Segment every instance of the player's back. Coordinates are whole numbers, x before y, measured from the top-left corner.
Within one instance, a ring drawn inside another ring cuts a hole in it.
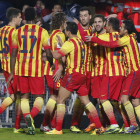
[[[67,57],[67,70],[70,74],[74,72],[79,72],[77,73],[85,74],[85,61],[86,63],[85,56],[86,56],[85,53],[85,45],[83,41],[82,39],[81,41],[81,39],[77,37],[73,37],[73,38],[67,41],[66,44],[68,41],[68,45],[72,46],[73,47],[73,51],[70,52]]]
[[[42,53],[42,49],[43,45],[44,47],[48,46],[48,40],[49,36],[47,31],[44,29],[35,24],[25,24],[25,25],[18,29],[17,34],[17,39],[19,51],[19,76],[24,76],[39,77],[43,76],[43,70]]]
[[[15,28],[9,25],[7,25],[3,27],[0,29],[0,35],[1,47],[0,51],[1,55],[2,69],[10,73],[10,55],[12,51],[12,39],[14,34],[16,30]]]
[[[139,61],[139,57],[140,57],[138,44],[133,34],[130,34],[132,35],[122,37],[120,40],[123,40],[121,41],[125,42],[125,47],[123,48],[125,60],[125,65],[129,68],[129,72],[133,71],[137,71],[140,67]]]
[[[65,36],[63,32],[59,29],[56,30],[53,30],[50,36],[49,42],[50,46],[50,48],[53,52],[54,51],[58,50],[62,47],[58,44],[57,39],[57,34],[61,39],[63,44],[65,41]],[[46,64],[44,70],[44,75],[54,75],[59,68],[60,62],[60,60],[53,59],[53,63],[55,64],[55,69],[56,70],[52,71],[49,64],[49,61],[46,61]]]

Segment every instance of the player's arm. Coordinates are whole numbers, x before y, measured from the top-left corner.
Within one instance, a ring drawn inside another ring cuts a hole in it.
[[[64,69],[65,60],[65,56],[63,56],[59,61],[59,68],[55,73],[53,77],[53,78],[55,82],[59,82],[60,78],[62,75],[65,68]],[[61,33],[56,36],[57,40],[57,46],[59,46],[54,49],[59,50],[65,41],[65,35],[62,33]]]
[[[66,41],[63,45],[61,49],[57,51],[51,52],[53,53],[53,57],[56,59],[60,59],[61,57],[65,56],[73,50],[74,50],[74,44],[69,41]]]
[[[10,58],[10,67],[11,73],[8,79],[7,80],[7,85],[9,88],[10,83],[13,79],[14,77],[14,73],[16,60],[18,49],[17,36],[17,32],[16,32],[13,37],[12,40],[12,50]]]
[[[90,36],[86,36],[86,40],[88,41],[95,42],[99,45],[106,47],[113,48],[124,46],[128,44],[129,40],[129,38],[127,37],[123,37],[119,39],[116,41],[105,41],[95,37]]]
[[[48,32],[45,30],[44,29],[42,34],[43,42],[43,46],[46,53],[47,60],[49,61],[50,65],[51,68],[53,65],[53,56],[51,51],[50,48],[48,41],[49,37]]]

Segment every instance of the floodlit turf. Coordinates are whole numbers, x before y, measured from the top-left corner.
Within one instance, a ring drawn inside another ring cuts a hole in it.
[[[0,140],[140,140],[140,135],[133,134],[129,135],[131,134],[110,134],[106,135],[92,136],[91,135],[87,133],[75,134],[69,132],[69,130],[64,130],[63,132],[65,133],[62,135],[50,135],[44,134],[39,131],[39,129],[36,129],[36,134],[34,135],[27,135],[26,133],[22,134],[14,134],[11,128],[0,128]]]

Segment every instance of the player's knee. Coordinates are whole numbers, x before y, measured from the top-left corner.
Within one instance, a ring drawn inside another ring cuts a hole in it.
[[[101,105],[102,104],[106,101],[108,100],[100,100]]]
[[[128,100],[129,102],[129,100],[128,96],[124,95],[123,96],[122,94],[121,99],[122,104],[126,103]]]
[[[64,104],[66,100],[65,98],[59,96],[58,98],[57,96],[57,104]]]
[[[132,105],[135,107],[137,107],[139,104],[140,106],[139,99],[138,100],[136,99],[132,99]]]

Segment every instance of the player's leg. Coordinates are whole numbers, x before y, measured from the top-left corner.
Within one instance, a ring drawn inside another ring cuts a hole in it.
[[[129,97],[133,96],[132,97],[138,92],[139,89],[140,79],[139,69],[138,71],[130,73],[125,80],[124,83],[123,89],[121,93],[121,101],[126,111],[130,121],[130,128],[124,133],[132,133],[136,131],[137,129],[138,124],[137,124],[135,115],[133,106],[130,101],[129,98]]]
[[[21,93],[19,92],[17,92],[16,97],[15,111],[15,117],[16,115],[15,120],[15,124],[13,132],[16,133],[24,133],[25,132],[24,129],[21,128],[20,124],[22,117],[21,104]]]
[[[117,131],[119,131],[119,127],[116,120],[113,109],[113,107],[110,102],[109,100],[110,98],[109,99],[112,90],[111,89],[113,85],[114,87],[112,80],[113,80],[112,77],[106,76],[105,76],[102,81],[100,91],[100,101],[107,116],[110,122],[110,126],[108,128],[105,132],[106,133],[113,133]]]
[[[71,123],[70,131],[74,133],[80,133],[81,131],[79,128],[82,118],[84,110],[85,110],[84,106],[79,99],[80,98],[76,98],[73,108],[72,122]],[[91,86],[91,72],[87,72],[86,75],[86,82],[88,93],[90,92]],[[87,113],[88,115],[88,111],[86,111]]]
[[[53,118],[53,117],[55,110],[54,110],[56,106],[56,101],[58,93],[58,89],[60,86],[60,82],[56,82],[54,81],[52,76],[46,75],[46,79],[50,94],[50,97],[46,105],[45,113],[44,117],[43,122],[40,128],[40,131],[42,131],[46,132],[51,130],[51,125],[50,127],[51,119],[54,126],[55,122],[55,118]]]
[[[80,120],[81,116],[82,114],[83,116],[84,108],[79,98],[80,97],[77,97],[74,103],[73,109],[72,120],[71,124],[70,131],[74,133],[80,133],[81,131],[78,126],[79,118]]]
[[[46,105],[45,113],[42,125],[40,128],[40,131],[46,132],[52,130],[51,127],[51,123],[50,125],[52,118],[53,120],[53,122],[52,122],[54,126],[55,122],[55,118],[52,117],[56,114],[55,113],[56,108],[54,107],[56,107],[56,103],[57,95],[51,95]]]
[[[31,114],[32,119],[33,118],[41,111],[44,100],[45,87],[44,78],[45,77],[29,77],[29,83],[31,91],[31,94],[35,95],[35,100],[33,104],[33,107],[30,114]]]
[[[62,130],[62,126],[65,113],[65,103],[66,99],[70,96],[71,92],[72,91],[69,91],[65,88],[61,86],[59,90],[57,101],[57,108],[56,123],[56,129],[53,130],[49,132],[46,132],[46,134],[63,134]]]
[[[0,114],[4,112],[8,106],[10,106],[15,100],[15,95],[13,94],[15,94],[13,90],[13,87],[12,87],[14,83],[10,83],[12,84],[8,87],[8,91],[10,95],[10,96],[5,99],[0,106]],[[6,82],[10,74],[7,72],[3,70],[4,75]],[[16,78],[15,78],[13,82],[15,82]]]
[[[112,101],[112,103],[120,115],[122,116],[124,124],[123,125],[119,132],[119,133],[123,134],[121,133],[125,133],[125,131],[127,131],[129,129],[130,125],[129,119],[125,110],[123,106],[122,104],[121,106],[121,101],[117,102],[118,101]]]
[[[33,135],[35,134],[35,128],[33,122],[34,124],[34,122],[30,114],[30,110],[29,99],[29,94],[31,90],[30,89],[29,81],[29,77],[25,76],[19,76],[20,89],[21,93],[21,108],[23,116],[27,124],[28,128],[28,134]]]

